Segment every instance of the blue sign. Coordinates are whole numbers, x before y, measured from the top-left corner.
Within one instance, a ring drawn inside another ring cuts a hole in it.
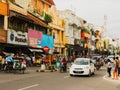
[[[50,48],[54,48],[54,43],[53,36],[45,35],[47,34],[42,34],[42,44],[41,42],[42,47],[47,46]]]

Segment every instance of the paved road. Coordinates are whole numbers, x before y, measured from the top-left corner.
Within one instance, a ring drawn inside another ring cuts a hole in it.
[[[113,81],[109,78],[105,77],[106,72],[105,68],[102,69],[98,71],[97,70],[95,75],[91,77],[81,76],[70,77],[68,73],[51,72],[47,71],[48,72],[36,72],[37,68],[29,68],[26,73],[26,74],[23,75],[23,74],[4,73],[0,73],[0,90],[120,90],[120,81]]]

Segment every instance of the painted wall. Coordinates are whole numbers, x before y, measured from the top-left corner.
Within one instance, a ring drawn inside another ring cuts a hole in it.
[[[0,9],[0,14],[6,16],[8,15],[8,5],[6,3],[0,2],[0,7],[3,7],[1,8]]]

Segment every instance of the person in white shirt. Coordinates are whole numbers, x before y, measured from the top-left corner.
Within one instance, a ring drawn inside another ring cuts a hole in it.
[[[108,60],[107,66],[107,70],[109,77],[111,77],[111,73],[112,65],[110,60]]]

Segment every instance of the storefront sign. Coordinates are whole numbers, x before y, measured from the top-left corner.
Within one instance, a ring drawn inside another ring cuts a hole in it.
[[[7,42],[7,31],[5,30],[0,30],[0,42],[5,43]]]
[[[28,38],[27,33],[24,33],[20,31],[16,32],[15,30],[8,30],[7,42],[13,44],[24,45],[28,45],[28,39],[27,36]]]
[[[34,47],[41,47],[42,34],[43,33],[35,30],[33,30],[29,29],[28,32],[28,37],[29,41],[28,45]]]

